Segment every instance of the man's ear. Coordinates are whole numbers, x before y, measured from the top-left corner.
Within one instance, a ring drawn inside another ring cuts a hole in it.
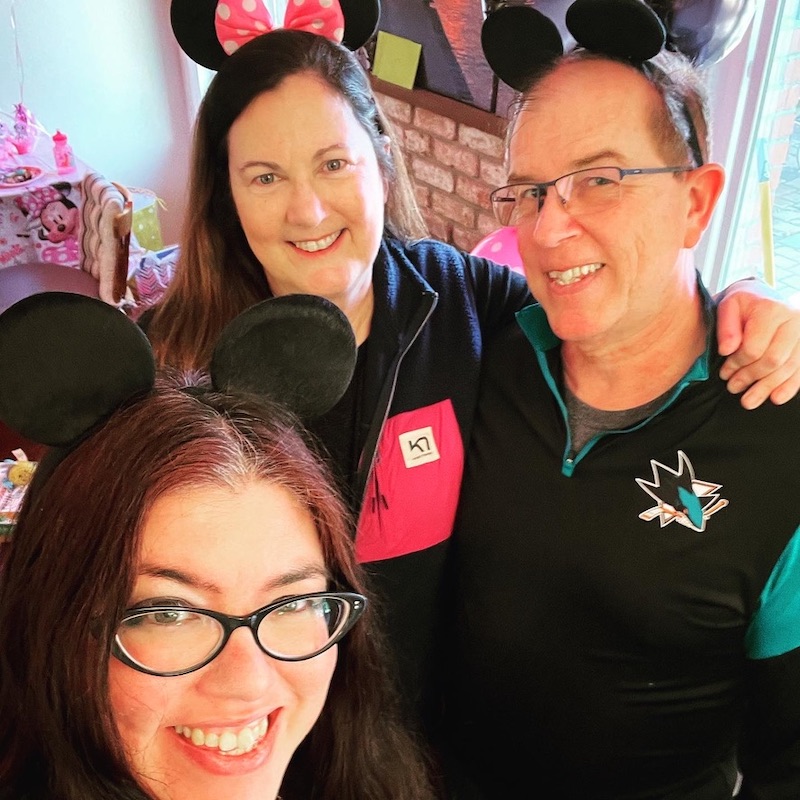
[[[709,224],[714,210],[724,187],[725,181],[725,174],[724,169],[719,163],[711,162],[699,167],[686,174],[685,178],[689,187],[689,204],[684,242],[684,248],[692,248],[697,245]]]

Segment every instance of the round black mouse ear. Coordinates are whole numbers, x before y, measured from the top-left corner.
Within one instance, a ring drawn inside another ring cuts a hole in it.
[[[139,327],[119,310],[97,299],[69,293],[47,292],[27,297],[13,305],[0,315],[0,363],[2,367],[3,390],[0,394],[0,418],[11,428],[32,441],[50,446],[65,446],[71,444],[133,395],[152,388],[155,377],[155,365],[149,342]]]
[[[338,0],[345,20],[345,29],[342,44],[353,52],[366,44],[376,32],[380,19],[380,0]]]
[[[310,421],[324,414],[342,397],[352,378],[357,356],[355,336],[347,317],[332,302],[317,296],[297,294],[277,297],[260,302],[233,319],[223,330],[214,350],[209,370],[213,384],[219,390],[243,391],[269,397],[287,407],[303,420]]]
[[[529,6],[504,6],[489,14],[483,22],[481,32],[481,44],[486,59],[493,72],[510,87],[518,91],[525,91],[530,75],[539,67],[551,62],[563,54],[563,44],[561,35],[555,23],[539,11]]]
[[[592,51],[627,60],[633,63],[641,64],[658,54],[666,43],[666,30],[659,16],[641,0],[576,0],[566,12],[566,24],[579,46]]]
[[[216,71],[228,56],[219,42],[215,27],[215,17],[218,0],[171,0],[170,19],[174,35],[183,51],[194,61],[204,67]]]

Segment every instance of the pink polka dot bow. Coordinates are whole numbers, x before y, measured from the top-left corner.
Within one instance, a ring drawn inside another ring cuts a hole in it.
[[[261,0],[224,0],[217,4],[215,19],[216,36],[228,56],[253,38],[276,28],[285,28],[303,30],[321,35],[338,42],[342,41],[344,34],[344,19],[338,0],[289,0],[284,17],[283,24],[274,24],[269,12]]]
[[[64,194],[54,186],[47,186],[33,190],[15,198],[15,202],[19,209],[28,217],[31,222],[37,221],[45,207],[49,204],[65,199]]]

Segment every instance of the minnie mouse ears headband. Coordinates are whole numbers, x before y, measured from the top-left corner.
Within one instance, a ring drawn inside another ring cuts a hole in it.
[[[9,427],[33,441],[50,446],[70,446],[130,398],[153,387],[156,371],[150,344],[138,326],[117,309],[98,300],[74,294],[51,292],[26,297],[0,315],[0,361],[5,385],[10,388],[0,396],[0,417]],[[347,319],[336,306],[323,298],[306,295],[288,295],[259,302],[226,325],[214,350],[210,371],[212,384],[217,390],[246,392],[270,397],[307,421],[324,413],[340,399],[352,379],[356,358],[355,336]]]
[[[666,29],[658,15],[640,0],[576,0],[567,8],[565,20],[566,28],[580,47],[640,65],[659,53],[667,41]],[[487,61],[495,74],[516,91],[524,91],[530,77],[539,68],[545,66],[564,54],[565,48],[560,31],[554,22],[539,10],[529,6],[502,6],[487,16],[482,26],[481,37],[482,48]]]
[[[180,46],[193,61],[212,70],[218,70],[227,57],[248,41],[275,28],[283,28],[303,30],[325,36],[354,51],[363,46],[375,33],[380,19],[380,0],[268,0],[172,0],[170,16],[174,34]],[[267,9],[267,4],[273,8],[272,15]]]

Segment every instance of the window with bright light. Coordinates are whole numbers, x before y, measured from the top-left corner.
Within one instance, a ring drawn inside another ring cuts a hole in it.
[[[726,165],[728,185],[710,230],[703,260],[706,282],[715,290],[741,277],[756,275],[774,287],[785,298],[800,302],[800,91],[800,0],[777,0],[773,3],[758,3],[748,40],[742,42],[743,55],[729,63],[724,60],[714,67],[716,86],[712,83],[712,101],[715,106],[714,125],[720,128],[717,111],[725,118],[722,153],[715,151],[715,157]]]

